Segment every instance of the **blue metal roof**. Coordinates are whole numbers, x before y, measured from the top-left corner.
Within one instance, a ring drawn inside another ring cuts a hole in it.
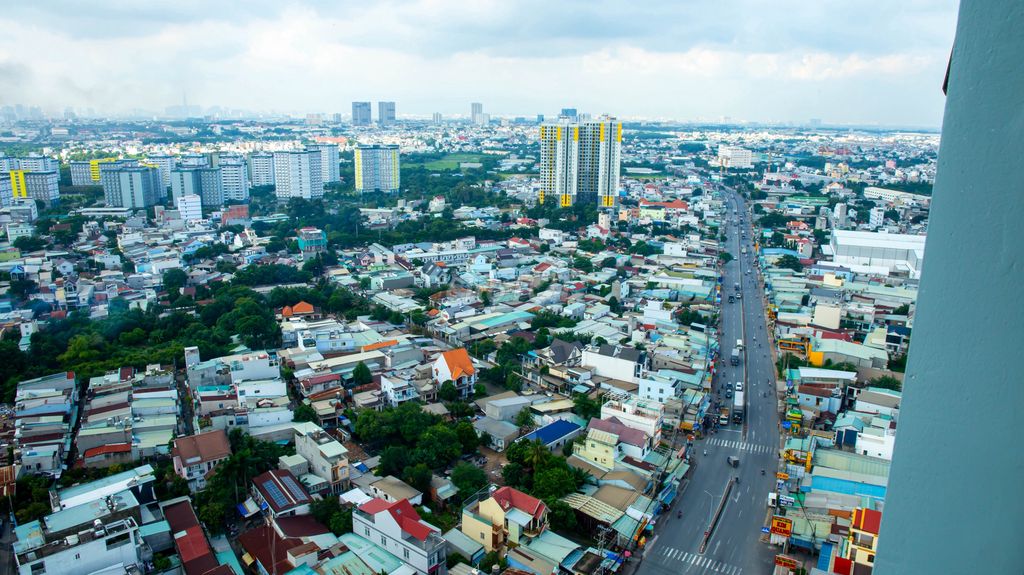
[[[525,438],[530,441],[538,440],[546,445],[554,442],[582,428],[575,423],[565,420],[557,420],[528,434]]]

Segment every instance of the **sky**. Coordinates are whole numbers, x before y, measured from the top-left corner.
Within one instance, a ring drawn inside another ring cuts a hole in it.
[[[40,0],[10,3],[0,15],[0,104],[39,105],[55,113],[67,107],[113,115],[139,109],[158,112],[183,103],[267,112],[349,114],[352,100],[396,100],[398,116],[468,115],[471,102],[481,102],[492,116],[554,114],[564,107],[629,119],[712,121],[803,122],[817,117],[827,124],[939,127],[944,103],[941,84],[952,45],[958,7],[956,0],[762,0],[673,1],[534,0],[294,1],[249,0],[244,2],[100,0]]]

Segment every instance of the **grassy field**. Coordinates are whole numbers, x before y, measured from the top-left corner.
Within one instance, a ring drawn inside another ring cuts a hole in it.
[[[425,163],[423,166],[429,170],[441,171],[439,170],[458,170],[461,162],[479,162],[482,156],[477,154],[459,153],[455,154],[448,154],[442,159]]]

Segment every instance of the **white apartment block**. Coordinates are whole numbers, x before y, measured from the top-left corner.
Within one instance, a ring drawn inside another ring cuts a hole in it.
[[[319,151],[321,156],[321,167],[322,179],[324,184],[340,182],[339,149],[336,144],[317,144],[310,147],[310,149]]]
[[[248,162],[250,182],[252,186],[267,186],[275,184],[274,163],[274,159],[273,154],[265,152],[257,152],[250,155]]]
[[[323,198],[323,188],[321,156],[319,151],[282,151],[274,153],[274,174],[277,200],[286,203],[290,198],[316,199]]]
[[[201,220],[203,217],[201,203],[201,198],[197,195],[193,194],[189,194],[176,198],[177,208],[182,219],[187,222]]]
[[[246,202],[249,198],[249,184],[245,163],[240,159],[223,160],[219,166],[221,184],[224,200],[229,201]]]
[[[753,156],[751,151],[741,147],[727,146],[723,145],[719,147],[718,156],[718,165],[727,168],[733,168],[746,169],[753,167]]]

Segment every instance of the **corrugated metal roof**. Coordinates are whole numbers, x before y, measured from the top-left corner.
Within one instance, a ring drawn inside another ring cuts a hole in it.
[[[592,497],[577,493],[573,493],[563,497],[562,500],[575,509],[599,521],[610,525],[619,519],[624,513],[617,509]]]

